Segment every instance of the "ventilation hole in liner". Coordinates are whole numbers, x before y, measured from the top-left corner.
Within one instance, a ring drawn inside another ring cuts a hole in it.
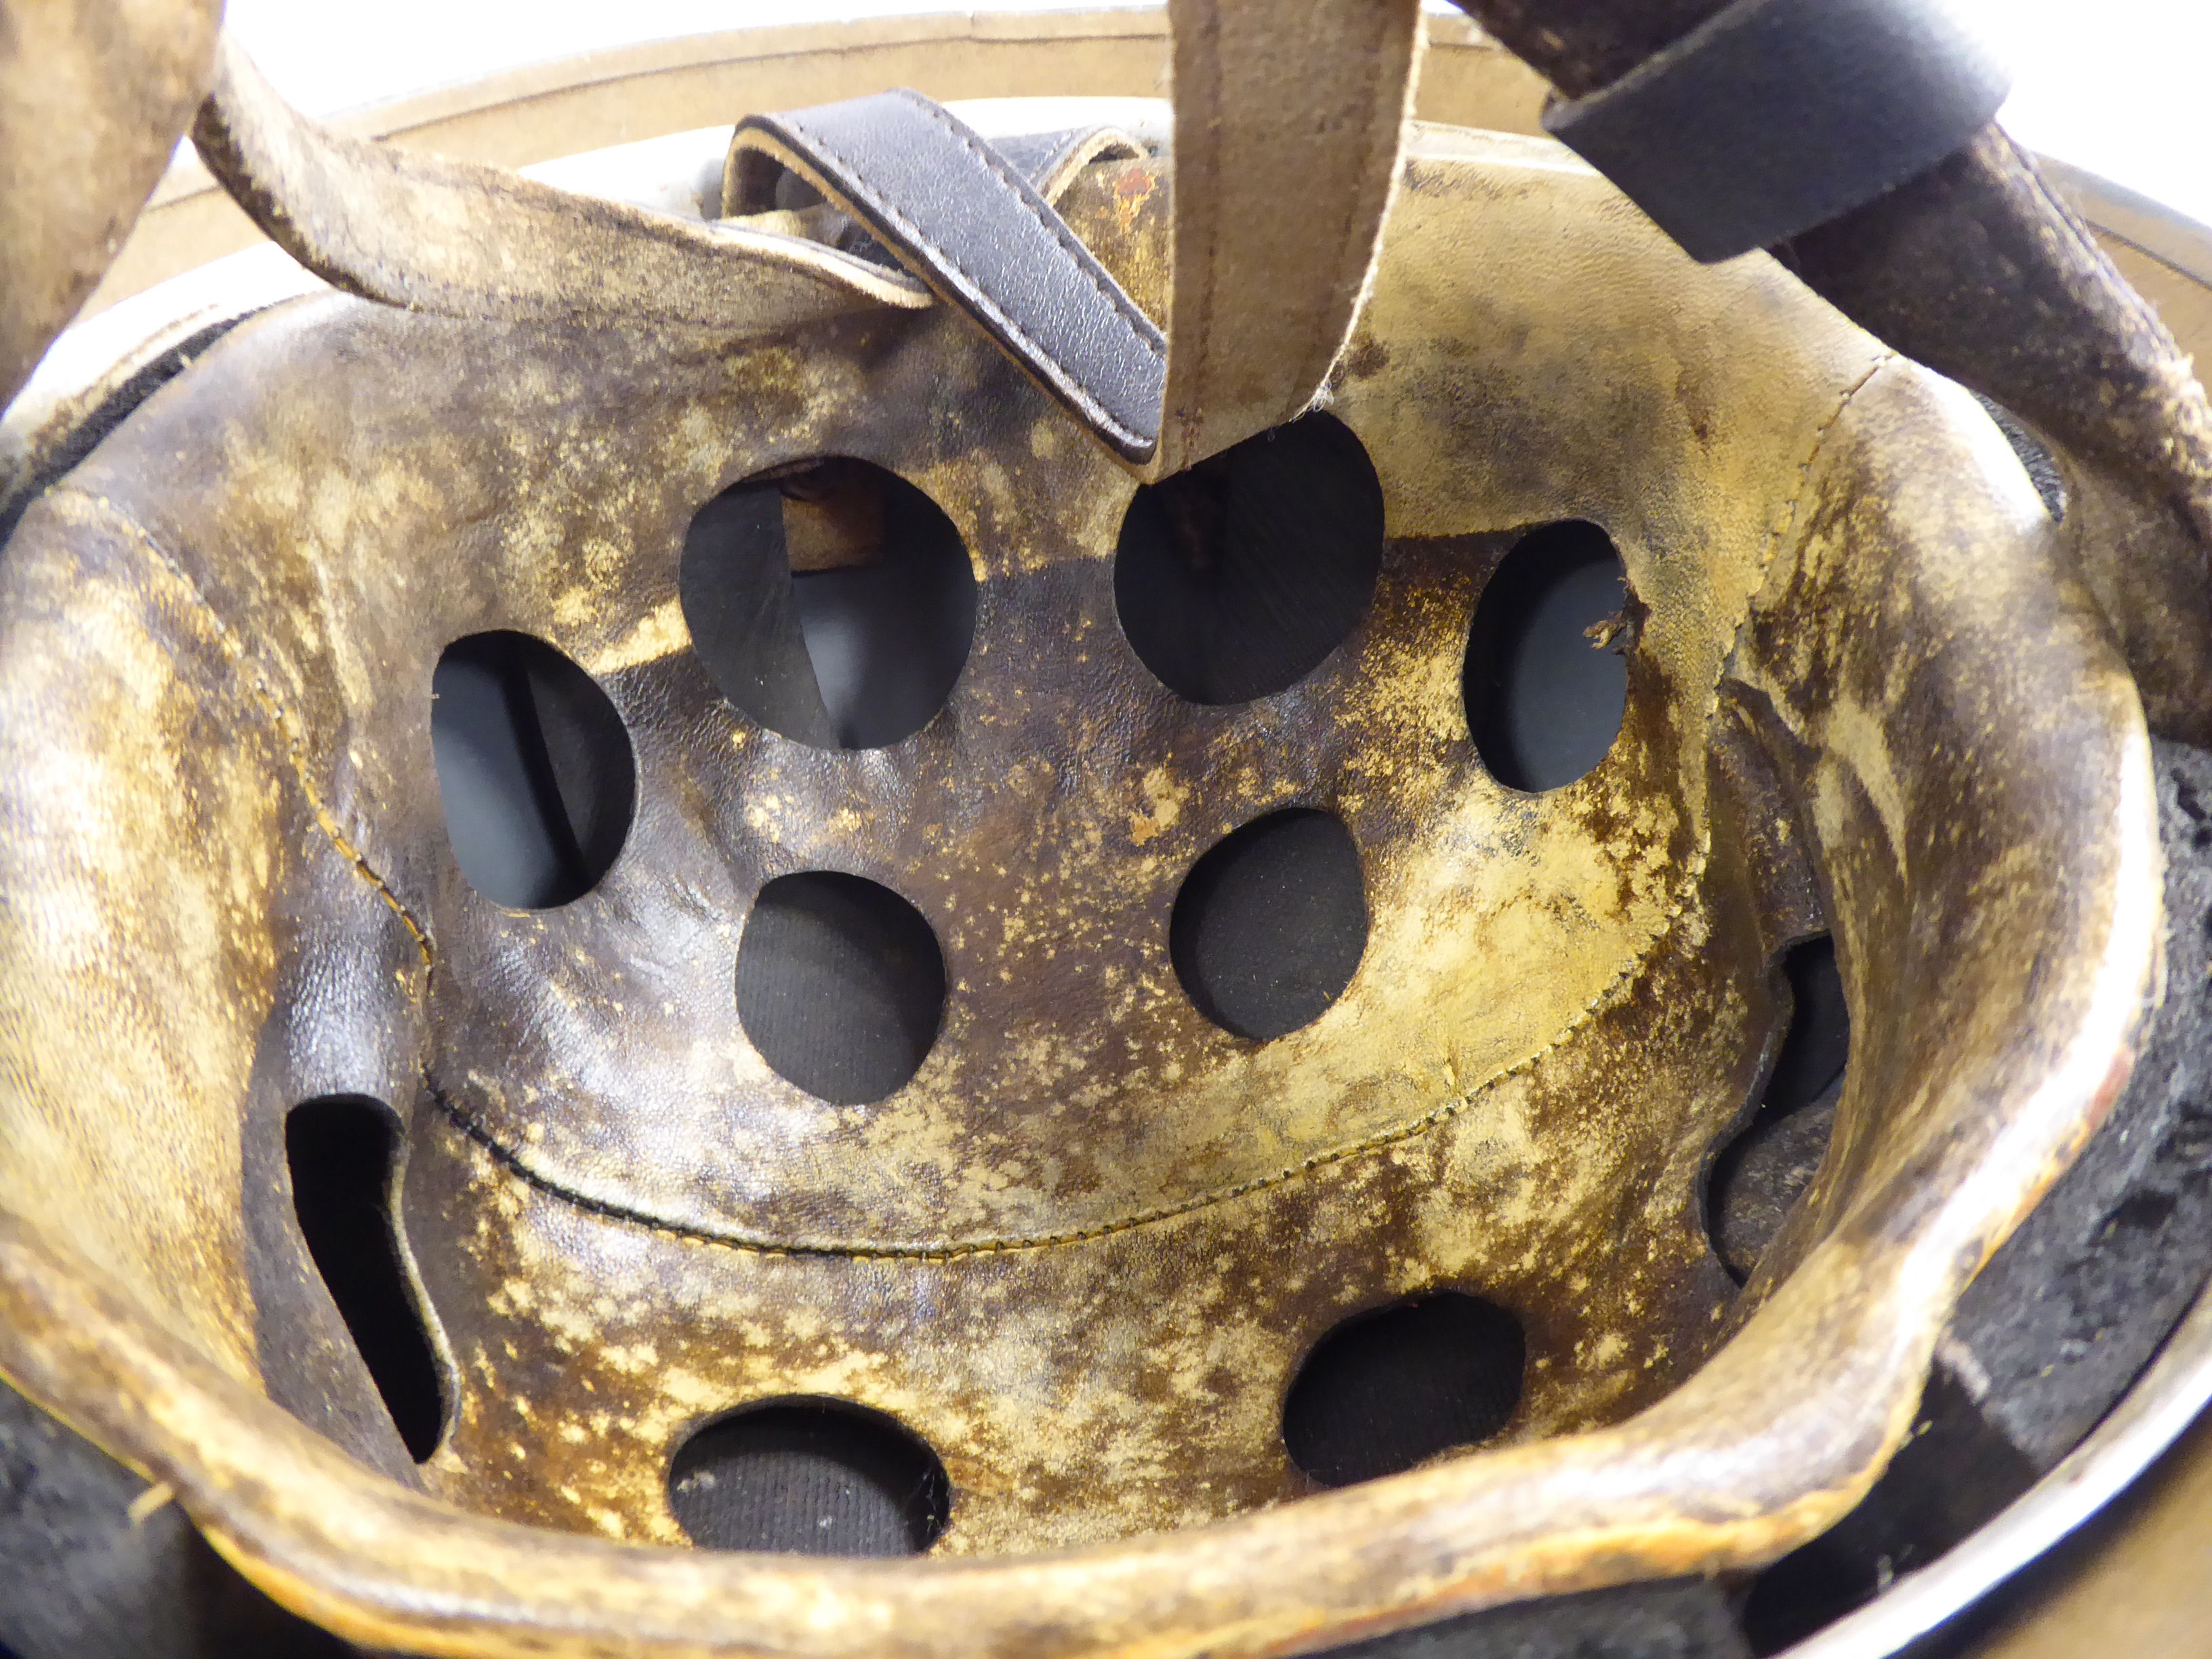
[[[1182,473],[1137,490],[1121,527],[1115,568],[1116,607],[1122,630],[1140,660],[1171,691],[1201,704],[1234,704],[1280,691],[1310,672],[1337,647],[1369,608],[1379,569],[1383,538],[1383,502],[1375,470],[1358,439],[1334,416],[1316,413],[1244,441]]]
[[[696,1544],[715,1548],[836,1556],[882,1557],[921,1554],[934,1543],[949,1520],[950,1485],[939,1460],[927,1446],[885,1414],[842,1401],[795,1399],[751,1407],[706,1425],[683,1445],[670,1467],[669,1500],[676,1518]]]
[[[500,631],[468,635],[447,647],[434,672],[431,732],[444,820],[456,862],[476,890],[495,903],[516,908],[544,908],[566,904],[590,891],[611,868],[629,829],[635,798],[635,759],[624,724],[605,693],[582,668],[544,641],[520,633]]]
[[[1462,688],[1472,739],[1492,776],[1510,787],[1534,793],[1579,780],[1607,756],[1619,733],[1627,699],[1625,639],[1630,597],[1623,562],[1605,532],[1587,521],[1571,520],[1544,526],[1524,535],[1505,556],[1486,586],[1473,617]]]
[[[763,886],[741,935],[735,975],[740,1024],[764,1060],[787,1081],[820,1098],[842,1106],[870,1103],[889,1096],[913,1077],[935,1040],[946,992],[942,956],[930,925],[908,901],[878,883],[842,872],[810,872],[775,878]]]
[[[1285,1444],[1292,1462],[1317,1483],[1333,1487],[1401,1472],[1449,1449],[1485,1441],[1506,1426],[1519,1402],[1526,1363],[1526,1340],[1517,1319],[1504,1310],[1469,1294],[1444,1291],[1352,1317],[1327,1334],[1303,1364],[1285,1400],[1283,1425]]]
[[[920,731],[945,703],[969,655],[978,593],[968,553],[950,519],[919,489],[878,466],[840,457],[782,469],[727,489],[699,512],[688,532],[679,573],[679,598],[696,653],[720,690],[740,710],[773,732],[818,748],[858,750],[886,746]]]
[[[1369,922],[1358,851],[1343,823],[1326,812],[1294,808],[1257,819],[1226,836],[1196,862],[1176,899],[1170,929],[1170,958],[1186,993],[1202,1014],[1234,1035],[1260,1041],[1279,1036],[1316,1020],[1346,988],[1365,949]]]
[[[1739,1283],[1745,1279],[1815,1176],[1832,1130],[1849,1047],[1850,1023],[1832,938],[1824,934],[1802,942],[1787,951],[1779,969],[1791,998],[1789,1025],[1757,1113],[1750,1124],[1716,1158],[1709,1186],[1708,1224],[1716,1253]]]
[[[443,1409],[436,1361],[403,1266],[392,1194],[399,1126],[396,1116],[380,1103],[354,1096],[311,1099],[294,1108],[286,1118],[285,1139],[295,1214],[305,1243],[406,1448],[418,1463],[430,1457],[441,1435]]]

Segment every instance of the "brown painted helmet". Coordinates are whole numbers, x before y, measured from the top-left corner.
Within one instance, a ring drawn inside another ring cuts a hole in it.
[[[1861,1598],[1855,1561],[1920,1565],[2074,1451],[2194,1297],[2209,1138],[2189,1111],[2205,949],[2177,937],[2165,1010],[2166,892],[2199,906],[2208,422],[2179,348],[1982,111],[1909,176],[1704,264],[1670,182],[1604,175],[1531,127],[1548,79],[1568,140],[1602,159],[1617,100],[1714,46],[1480,5],[1498,38],[1435,25],[1418,104],[1412,3],[1190,4],[1104,24],[817,33],[574,78],[672,136],[521,174],[491,165],[585,144],[530,134],[523,100],[446,108],[428,149],[340,136],[288,110],[204,15],[9,60],[10,111],[45,62],[134,43],[199,106],[200,182],[173,174],[91,315],[50,353],[9,415],[10,530],[0,583],[0,1370],[29,1405],[138,1474],[262,1592],[351,1643],[451,1655],[1226,1656],[1316,1651],[1471,1614],[1465,1640],[1589,1616],[1773,1650]],[[2133,1285],[2089,1342],[2053,1310],[2095,1261]],[[15,212],[61,250],[94,192],[17,183]],[[2172,1419],[2198,1372],[2189,1323],[2130,1407]],[[111,171],[127,223],[162,150],[118,114]],[[19,380],[92,277],[17,315]],[[283,249],[222,252],[228,193]]]

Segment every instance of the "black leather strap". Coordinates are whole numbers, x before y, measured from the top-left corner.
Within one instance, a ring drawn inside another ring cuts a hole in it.
[[[1954,153],[1993,117],[2008,87],[2005,73],[1936,0],[1741,0],[1598,93],[1552,107],[1544,125],[1607,177],[1698,260],[1713,262],[1782,241],[1871,201]]]
[[[939,105],[915,92],[901,90],[842,103],[744,118],[735,139],[783,163],[870,228],[933,290],[973,317],[1034,378],[1127,458],[1143,459],[1157,445],[1165,383],[1166,347],[1162,333],[1090,253],[1019,167]],[[1053,135],[1024,148],[1024,160],[1051,174],[1064,171],[1078,137]]]

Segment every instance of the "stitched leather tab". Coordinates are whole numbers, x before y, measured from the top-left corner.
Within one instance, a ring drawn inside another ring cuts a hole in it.
[[[1864,204],[1951,155],[1993,118],[2008,87],[2005,73],[1935,0],[1741,0],[1601,91],[1547,112],[1544,125],[1613,182],[1694,258],[1710,263],[1775,244]]]
[[[946,110],[918,94],[902,89],[833,105],[748,118],[738,127],[736,145],[773,155],[871,228],[925,283],[975,318],[1022,367],[1127,458],[1141,460],[1156,447],[1167,370],[1164,337],[1072,232],[1022,170]],[[1046,146],[1038,161],[1049,167],[1067,146]]]

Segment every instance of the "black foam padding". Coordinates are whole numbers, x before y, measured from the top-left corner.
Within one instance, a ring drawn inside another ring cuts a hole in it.
[[[670,1499],[675,1516],[695,1542],[711,1547],[832,1556],[893,1557],[922,1553],[935,1541],[949,1519],[951,1490],[942,1465],[930,1449],[888,1416],[842,1402],[802,1400],[757,1407],[710,1425],[685,1443],[671,1466]]]
[[[287,1115],[285,1139],[295,1212],[303,1239],[407,1449],[419,1464],[434,1453],[443,1427],[444,1410],[435,1358],[404,1268],[392,1192],[399,1128],[398,1119],[383,1103],[356,1097],[330,1097],[301,1103]]]
[[[1868,1497],[1835,1527],[1768,1568],[1756,1579],[1742,1610],[1743,1626],[1756,1654],[1779,1653],[1876,1595],[1896,1577],[1929,1564],[1997,1513],[2033,1485],[2037,1471],[1986,1418],[1956,1377],[1940,1365],[1930,1376],[1910,1436]]]
[[[775,878],[763,886],[741,935],[736,969],[736,1008],[746,1036],[770,1066],[793,1085],[836,1105],[860,1105],[883,1099],[912,1079],[934,1041],[943,1013],[946,984],[941,952],[930,925],[908,902],[878,884],[842,872],[807,872]]]
[[[2088,1432],[2138,1374],[2212,1273],[2212,756],[2175,742],[2153,740],[2166,866],[2167,922],[2166,999],[2149,1019],[2132,1073],[2112,1111],[2074,1164],[1966,1289],[1951,1330],[1978,1368],[1982,1408],[2037,1469],[2047,1468]]]
[[[1598,93],[1547,110],[1544,126],[1615,184],[1695,258],[1710,263],[1777,244],[1871,201],[1950,155],[1993,118],[2009,86],[2004,70],[1940,0],[1740,0]]]
[[[627,731],[608,696],[583,669],[544,640],[501,629],[463,637],[447,647],[434,672],[431,729],[443,818],[454,858],[473,888],[495,903],[515,908],[545,908],[569,903],[594,888],[617,857],[630,825],[635,802],[635,762]]]
[[[2063,523],[2068,508],[2063,476],[2051,452],[2033,432],[2008,409],[1981,393],[1974,392],[1973,396],[1992,418],[2027,474],[2052,521]]]
[[[1526,1365],[1526,1340],[1517,1319],[1504,1309],[1468,1294],[1445,1291],[1354,1316],[1323,1336],[1302,1365],[1285,1402],[1283,1432],[1292,1462],[1322,1486],[1338,1486],[1403,1471],[1448,1449],[1486,1441],[1505,1426],[1518,1405]]]
[[[1514,544],[1486,584],[1472,619],[1462,675],[1462,694],[1471,738],[1491,775],[1510,787],[1533,793],[1560,787],[1582,777],[1603,759],[1619,735],[1626,702],[1626,624],[1629,595],[1624,563],[1604,530],[1585,520],[1570,520],[1534,529]],[[1610,639],[1603,636],[1615,625],[1623,631]]]
[[[689,527],[679,568],[679,600],[696,654],[725,697],[736,708],[769,730],[817,748],[838,748],[837,732],[823,701],[802,629],[784,532],[782,495],[772,483],[741,486],[724,492],[698,511]]]
[[[1123,521],[1115,566],[1115,604],[1122,631],[1143,664],[1171,690],[1196,703],[1231,705],[1283,691],[1321,664],[1368,611],[1380,568],[1384,525],[1381,485],[1363,445],[1344,424],[1318,411],[1241,443],[1174,477],[1138,489]]]
[[[1346,827],[1331,814],[1292,808],[1257,819],[1225,837],[1196,862],[1178,894],[1170,925],[1170,958],[1186,993],[1209,1020],[1239,1036],[1266,1041],[1304,1026],[1322,1015],[1347,987],[1365,949],[1369,922],[1359,854]]]
[[[1866,1499],[1832,1530],[1763,1573],[1747,1605],[1746,1622],[1760,1652],[1775,1652],[1877,1594],[1893,1577],[1928,1563],[1996,1515],[2075,1446],[2125,1392],[2212,1274],[2212,755],[2154,738],[2168,927],[2164,1003],[2148,1019],[2133,1073],[2111,1113],[2065,1174],[1985,1266],[1961,1297],[1910,1439]]]
[[[24,1659],[342,1659],[355,1649],[276,1607],[216,1555],[173,1502],[132,1522],[129,1506],[147,1490],[146,1483],[0,1382],[0,1643]]]
[[[1751,1650],[1737,1626],[1727,1593],[1708,1580],[1684,1578],[1530,1601],[1471,1614],[1331,1650],[1319,1659],[1750,1659]]]

